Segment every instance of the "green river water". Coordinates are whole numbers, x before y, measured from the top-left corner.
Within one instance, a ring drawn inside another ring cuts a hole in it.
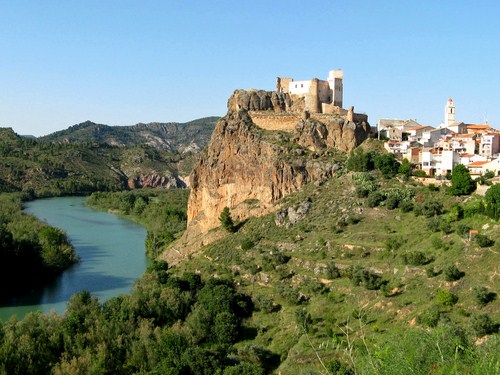
[[[0,304],[0,320],[6,321],[14,314],[20,319],[28,312],[38,310],[45,312],[55,311],[59,313],[64,312],[67,302],[73,294],[86,289],[102,301],[118,295],[130,292],[134,280],[144,272],[148,262],[145,253],[145,245],[146,229],[132,221],[94,210],[84,205],[85,197],[63,197],[38,200],[27,203],[25,211],[50,225],[64,230],[75,248],[80,258],[80,263],[71,267],[49,285],[25,295],[15,297]],[[29,277],[29,270],[26,270],[26,277]]]

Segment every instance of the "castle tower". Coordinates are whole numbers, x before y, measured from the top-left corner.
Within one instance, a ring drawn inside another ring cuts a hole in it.
[[[333,70],[329,71],[328,81],[330,88],[333,92],[333,104],[338,107],[342,108],[343,104],[343,71],[339,69],[337,70]]]
[[[446,106],[445,107],[445,127],[447,127],[454,122],[455,122],[455,108],[452,97],[447,102]]]

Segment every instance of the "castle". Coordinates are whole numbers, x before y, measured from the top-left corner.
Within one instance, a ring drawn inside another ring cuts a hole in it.
[[[343,70],[330,70],[327,80],[320,80],[316,78],[309,80],[296,81],[292,78],[284,77],[277,77],[276,82],[276,93],[288,93],[293,101],[302,98],[305,100],[305,109],[311,113],[320,113],[329,114],[338,113],[343,104]]]

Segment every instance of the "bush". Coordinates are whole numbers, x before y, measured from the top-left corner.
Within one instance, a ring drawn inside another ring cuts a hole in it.
[[[241,248],[243,251],[247,251],[251,249],[255,246],[255,243],[250,239],[244,239],[241,244]]]
[[[375,156],[374,160],[374,164],[375,168],[379,170],[385,178],[390,178],[396,176],[400,167],[400,163],[397,161],[392,153],[388,153],[384,154],[380,154]]]
[[[384,201],[385,197],[383,193],[379,191],[374,191],[370,193],[369,192],[366,203],[368,205],[367,206],[372,208],[378,206]]]
[[[480,306],[484,306],[495,299],[497,295],[496,293],[492,292],[490,292],[488,288],[484,287],[474,287],[472,291],[473,296],[475,297],[476,301]]]
[[[416,320],[418,324],[433,328],[437,326],[439,322],[441,316],[441,312],[439,306],[434,305],[430,309],[426,309],[424,312],[417,316]]]
[[[391,252],[397,250],[402,246],[403,242],[403,240],[399,237],[388,237],[385,242],[385,246],[386,250],[391,251]]]
[[[488,314],[483,313],[477,315],[472,318],[472,327],[478,336],[482,336],[498,332],[498,324],[495,324]]]
[[[435,216],[436,217],[433,217],[429,218],[426,225],[428,230],[433,231],[431,232],[436,232],[440,231],[441,224],[441,220],[440,218]]]
[[[468,236],[471,228],[467,225],[465,224],[458,224],[456,228],[456,232],[459,236],[464,237]]]
[[[400,203],[399,197],[393,194],[390,194],[387,198],[385,202],[386,207],[391,210],[394,209],[398,208],[398,207]]]
[[[409,265],[418,266],[425,265],[433,261],[433,257],[428,257],[426,254],[421,251],[413,251],[403,254],[403,260],[405,264]]]
[[[341,273],[339,268],[333,263],[329,263],[326,268],[326,277],[331,280],[332,279],[340,278],[341,277]]]
[[[452,306],[457,303],[458,299],[458,297],[454,294],[446,290],[438,290],[437,295],[436,293],[435,301],[438,303],[448,307]]]
[[[461,271],[453,264],[450,265],[443,268],[443,273],[445,277],[445,280],[450,282],[453,281],[459,280],[461,278],[465,275],[464,272]]]
[[[418,177],[428,177],[427,173],[425,171],[421,170],[416,169],[418,170],[413,170],[413,173],[412,171],[413,176]]]
[[[428,218],[435,216],[441,215],[443,212],[443,204],[440,202],[436,200],[430,200],[415,206],[414,211],[416,216],[423,215],[427,217]]]
[[[400,208],[402,212],[409,212],[413,210],[414,206],[413,202],[411,200],[407,199],[404,200],[399,203],[399,208]]]
[[[387,281],[383,280],[382,277],[374,273],[359,266],[351,267],[350,274],[350,278],[353,284],[357,286],[361,285],[362,286],[369,290],[377,290],[381,288],[381,286],[387,283]]]
[[[485,235],[478,234],[475,236],[475,240],[476,242],[481,248],[490,247],[496,242]]]
[[[324,365],[327,369],[329,374],[340,375],[354,375],[355,371],[348,365],[347,364],[336,359],[334,359],[329,361]]]

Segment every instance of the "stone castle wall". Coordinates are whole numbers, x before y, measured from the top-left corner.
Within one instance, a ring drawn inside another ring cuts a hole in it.
[[[274,113],[269,111],[263,112],[249,111],[249,114],[254,124],[263,129],[268,130],[294,131],[296,123],[300,120],[301,116],[299,114],[287,113]]]

